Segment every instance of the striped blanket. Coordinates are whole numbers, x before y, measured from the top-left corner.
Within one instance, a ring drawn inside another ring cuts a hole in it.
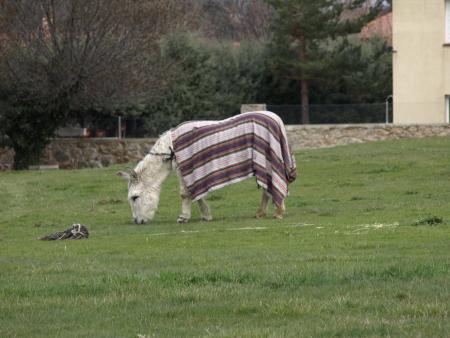
[[[203,197],[209,192],[243,180],[251,176],[255,176],[258,185],[266,190],[276,205],[280,206],[288,193],[288,184],[294,181],[296,177],[296,165],[295,160],[290,151],[283,122],[278,116],[270,112],[253,112],[241,114],[221,121],[196,121],[186,122],[171,130],[172,142],[178,168],[191,196],[194,201]]]

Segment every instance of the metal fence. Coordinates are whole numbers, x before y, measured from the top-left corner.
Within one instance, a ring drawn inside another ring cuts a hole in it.
[[[158,135],[158,131],[151,127],[153,119],[144,117],[131,117],[111,116],[92,119],[81,123],[72,121],[68,122],[66,126],[57,130],[56,135],[58,137],[76,137],[103,138],[107,137],[122,138],[134,138],[155,137]],[[169,129],[171,125],[166,128]]]
[[[60,128],[57,132],[57,137],[101,137],[132,138],[155,137],[163,131],[169,129],[184,121],[172,121],[173,125],[161,123],[156,123],[152,117],[128,117],[113,116],[109,117],[99,117],[91,119],[82,123],[78,122],[69,122],[65,128]],[[392,108],[390,104],[382,103],[377,103],[373,104],[347,104],[309,105],[309,124],[342,124],[365,123],[388,123],[392,122]],[[275,113],[281,117],[285,124],[303,124],[301,112],[303,108],[299,105],[273,105],[267,104],[266,109]],[[154,127],[158,124],[158,128]]]
[[[348,124],[371,123],[392,123],[392,107],[390,103],[376,103],[372,104],[331,104],[309,105],[309,124]],[[302,117],[302,107],[299,105],[272,105],[268,104],[266,109],[273,112],[281,117],[285,124],[303,124]]]

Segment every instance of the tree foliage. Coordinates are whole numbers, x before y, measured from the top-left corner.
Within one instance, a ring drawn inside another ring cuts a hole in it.
[[[310,94],[311,104],[317,105],[332,104],[362,104],[384,102],[385,98],[392,93],[392,56],[391,49],[386,42],[378,38],[367,40],[360,40],[356,35],[322,43],[317,50],[318,58],[323,58],[329,60],[322,70],[322,76],[311,83]],[[267,63],[265,77],[258,93],[260,95],[257,101],[275,104],[283,104],[298,105],[300,100],[298,93],[300,89],[299,81],[285,77],[277,72],[273,72],[271,67],[273,60],[269,57],[266,61]]]
[[[325,56],[330,58],[329,66],[325,73],[327,76],[322,78],[313,84],[311,94],[312,101],[324,104],[346,104],[363,103],[365,104],[383,102],[388,95],[392,94],[392,58],[391,49],[383,39],[379,38],[373,38],[369,40],[361,40],[356,37],[350,38],[340,39],[326,46],[322,47],[322,52]]]
[[[373,18],[380,8],[381,0],[372,6],[367,7],[367,2],[363,0],[348,0],[344,1],[334,0],[268,0],[275,10],[275,16],[272,23],[272,32],[271,49],[273,53],[272,58],[272,68],[279,75],[291,80],[300,81],[300,93],[302,108],[302,119],[304,123],[309,123],[309,113],[310,91],[311,84],[326,76],[325,70],[329,69],[331,58],[318,52],[323,42],[353,33],[358,32],[364,23]],[[364,11],[357,11],[363,7],[368,9]]]
[[[236,45],[199,38],[197,35],[173,35],[163,43],[163,56],[177,65],[177,75],[160,98],[151,100],[148,105],[140,108],[140,112],[149,117],[147,129],[154,135],[187,120],[198,119],[218,119],[238,114],[241,103],[252,102],[263,102],[275,104],[298,104],[299,82],[292,79],[286,79],[273,72],[270,45],[254,41]],[[362,41],[356,36],[323,41],[317,48],[316,55],[320,58],[329,58],[328,62],[322,69],[324,76],[314,81],[311,86],[311,102],[315,104],[362,104],[383,102],[392,91],[392,64],[390,48],[383,40],[377,39]]]
[[[146,108],[150,115],[151,121],[150,129],[154,132],[159,132],[186,120],[197,119],[218,119],[238,114],[241,103],[252,102],[256,99],[264,74],[264,57],[265,50],[262,44],[256,42],[234,45],[228,42],[215,42],[187,34],[180,34],[169,37],[163,44],[163,55],[171,64],[176,64],[177,76],[167,89],[166,93],[157,100],[153,100]]]
[[[147,116],[147,130],[154,134],[189,119],[219,119],[239,113],[240,104],[248,102],[303,103],[303,121],[308,122],[308,103],[365,103],[383,100],[391,91],[391,56],[388,46],[377,40],[362,42],[349,35],[369,20],[386,1],[352,0],[85,0],[0,0],[0,141],[14,148],[16,168],[24,168],[35,161],[57,128],[73,118],[93,120],[116,113]],[[179,35],[180,30],[192,32]]]
[[[0,47],[0,88],[3,110],[0,116],[1,129],[7,140],[14,149],[16,167],[26,167],[29,162],[36,158],[58,126],[64,123],[69,116],[78,115],[97,109],[113,110],[160,90],[162,81],[169,74],[162,61],[157,47],[160,37],[183,23],[184,9],[179,2],[161,0],[1,0],[0,25],[5,32]],[[32,158],[27,155],[30,150],[37,153]]]

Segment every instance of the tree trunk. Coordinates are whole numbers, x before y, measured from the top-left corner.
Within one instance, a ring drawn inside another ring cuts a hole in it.
[[[32,147],[29,148],[25,147],[13,147],[14,151],[14,170],[27,170],[30,165],[39,164],[40,156],[40,151],[39,150]]]
[[[301,79],[301,100],[302,112],[301,116],[302,120],[302,124],[308,124],[310,123],[309,114],[309,84],[307,80],[303,79],[302,81]]]
[[[301,117],[302,124],[309,124],[310,121],[309,116],[309,83],[303,71],[301,77],[301,104],[302,108]],[[300,43],[299,60],[303,65],[307,60],[307,39],[303,34],[299,39]]]

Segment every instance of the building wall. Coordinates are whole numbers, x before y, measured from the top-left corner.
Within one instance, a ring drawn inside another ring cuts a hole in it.
[[[446,95],[450,95],[450,45],[445,45],[446,24],[445,7],[445,0],[393,0],[393,30],[394,102],[394,123],[448,123],[448,115],[446,101]]]

